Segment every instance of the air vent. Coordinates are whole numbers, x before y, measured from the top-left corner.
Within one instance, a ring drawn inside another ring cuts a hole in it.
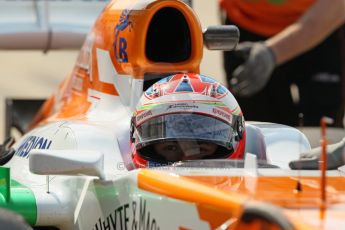
[[[146,39],[146,57],[151,61],[155,62],[176,63],[185,61],[189,59],[191,55],[191,37],[189,27],[187,22],[184,16],[181,12],[174,8],[170,7],[166,7],[159,10],[153,17],[150,23]]]

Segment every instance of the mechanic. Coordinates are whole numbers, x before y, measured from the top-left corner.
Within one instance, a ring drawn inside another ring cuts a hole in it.
[[[246,115],[246,120],[255,120],[275,122],[294,126],[298,125],[298,113],[304,113],[304,125],[318,126],[321,116],[333,117],[335,126],[343,126],[345,87],[344,79],[345,53],[345,31],[344,27],[345,17],[345,0],[258,0],[254,1],[244,0],[220,0],[220,4],[226,15],[225,24],[235,24],[239,27],[241,36],[240,43],[234,52],[224,52],[224,64],[229,85]],[[299,96],[294,101],[291,92],[291,84],[298,87],[293,87]]]
[[[218,82],[208,77],[202,75],[189,73],[187,74],[182,73],[169,76],[162,79],[147,89],[141,98],[131,121],[131,140],[132,158],[136,167],[149,167],[166,165],[183,160],[214,159],[243,159],[245,143],[245,136],[244,119],[240,108],[234,97],[226,88]]]

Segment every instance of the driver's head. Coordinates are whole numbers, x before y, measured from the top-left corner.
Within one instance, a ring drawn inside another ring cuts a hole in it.
[[[169,141],[161,142],[153,144],[153,149],[156,154],[161,158],[169,162],[174,162],[184,160],[194,160],[201,159],[213,156],[218,148],[217,144],[203,141],[182,140],[180,141]]]
[[[212,79],[198,74],[189,74],[172,75],[160,80],[149,88],[142,96],[134,114],[131,123],[132,157],[136,167],[145,167],[169,164],[174,162],[186,160],[213,159],[243,158],[245,140],[244,119],[240,108],[237,102],[233,96],[224,86]]]

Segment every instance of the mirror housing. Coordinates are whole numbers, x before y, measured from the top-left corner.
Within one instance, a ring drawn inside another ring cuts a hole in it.
[[[101,179],[105,179],[104,170],[104,155],[98,151],[70,150],[56,150],[38,149],[34,149],[30,151],[29,160],[29,168],[31,172],[36,174],[43,175],[77,175],[79,174],[91,176],[96,176]]]
[[[239,41],[240,34],[239,30],[236,26],[232,25],[223,25],[219,26],[210,26],[204,30],[203,35],[204,45],[210,50],[220,50],[229,51],[235,49]]]

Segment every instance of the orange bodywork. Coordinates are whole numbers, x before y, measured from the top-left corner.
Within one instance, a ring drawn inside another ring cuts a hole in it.
[[[320,178],[316,177],[280,177],[276,176],[268,177],[224,176],[180,176],[173,174],[169,174],[156,171],[143,170],[139,173],[138,180],[138,187],[148,191],[184,201],[195,203],[197,205],[200,218],[210,223],[211,228],[213,229],[232,218],[236,220],[234,224],[228,229],[263,229],[281,229],[273,223],[260,219],[254,220],[249,223],[242,221],[241,216],[245,209],[246,204],[259,200],[282,207],[284,216],[292,223],[295,229],[341,229],[336,224],[340,221],[345,219],[345,211],[336,208],[342,206],[344,209],[345,197],[345,178],[341,177],[329,177],[327,189],[327,202],[325,206],[322,205],[320,186]],[[255,188],[251,189],[246,186],[245,180],[255,180]],[[296,192],[296,186],[299,179],[303,187],[301,192]]]
[[[213,187],[213,188],[245,194],[255,199],[269,202],[285,208],[298,208],[302,206],[305,208],[318,208],[321,204],[320,178],[314,177],[303,177],[299,178],[295,177],[282,177],[278,176],[270,177],[267,176],[255,178],[256,185],[254,191],[250,191],[245,185],[245,180],[253,180],[254,178],[250,177],[241,176],[237,177],[233,176],[232,177],[222,176],[188,176],[188,178],[193,179]],[[328,177],[327,194],[328,205],[339,204],[345,202],[345,178],[339,177]],[[296,187],[298,179],[302,185],[302,192],[297,192]]]
[[[120,95],[114,84],[107,82],[103,82],[99,75],[99,60],[97,60],[97,50],[102,50],[108,52],[114,68],[118,74],[127,76],[134,79],[143,79],[145,73],[155,73],[190,72],[199,73],[200,66],[203,50],[203,42],[201,26],[194,12],[182,2],[174,0],[153,0],[149,1],[133,0],[119,1],[113,0],[107,6],[100,15],[82,48],[74,68],[71,74],[61,85],[57,93],[52,96],[45,104],[34,120],[30,127],[35,127],[42,121],[46,122],[59,120],[74,119],[85,119],[85,115],[91,104],[88,98],[90,89],[102,93],[115,96]],[[153,16],[162,8],[172,8],[177,10],[184,16],[189,28],[190,36],[192,41],[191,46],[191,53],[188,59],[178,63],[154,62],[147,58],[145,51],[145,43],[149,26]],[[126,16],[128,17],[127,26],[120,31],[119,36],[126,41],[126,53],[128,60],[125,62],[119,61],[118,54],[116,54],[118,48],[114,48],[118,42],[115,38],[116,36],[116,27],[120,26]]]
[[[320,178],[316,177],[303,177],[299,178],[295,177],[266,177],[255,177],[256,183],[255,190],[248,189],[245,185],[245,180],[254,180],[250,177],[188,177],[204,183],[216,188],[241,194],[246,195],[252,199],[267,202],[278,206],[284,208],[284,212],[287,217],[291,219],[297,229],[325,229],[329,228],[328,224],[334,222],[345,219],[345,212],[338,210],[337,212],[336,207],[345,203],[345,178],[339,177],[329,177],[327,188],[327,200],[326,207],[323,206],[323,202],[321,198]],[[299,179],[302,185],[302,192],[296,192],[296,186]],[[300,228],[297,226],[308,226],[308,228]]]
[[[157,171],[146,170],[142,170],[138,175],[138,187],[144,190],[181,200],[196,203],[198,207],[200,218],[209,222],[212,228],[219,226],[227,220],[231,218],[239,218],[242,212],[243,206],[247,198],[237,193],[230,195],[226,192],[221,190],[214,190],[214,189],[199,183],[195,183],[195,181],[174,175],[167,176]]]

